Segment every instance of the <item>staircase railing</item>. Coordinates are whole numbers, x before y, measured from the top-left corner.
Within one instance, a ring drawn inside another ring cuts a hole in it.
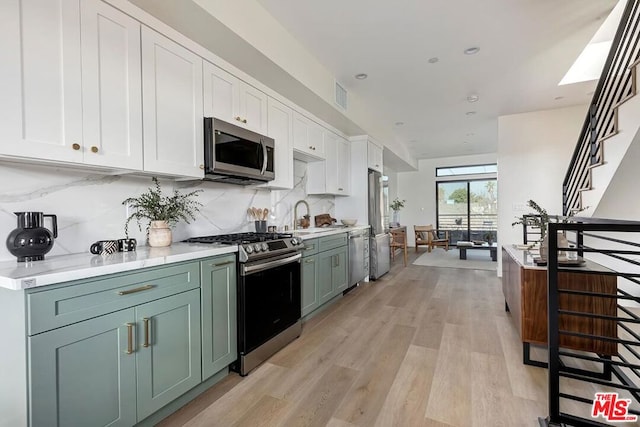
[[[540,426],[606,426],[615,421],[629,421],[640,414],[640,222],[586,218],[572,218],[570,223],[549,223],[548,269],[548,396],[549,413],[547,419],[539,419]],[[568,240],[577,245],[566,252],[579,255],[573,265],[567,259],[559,257],[558,251],[567,250],[558,246],[557,232],[566,232]],[[584,352],[586,342],[593,350]],[[591,261],[581,261],[585,254]],[[573,347],[577,342],[583,345]]]
[[[603,142],[617,133],[617,107],[636,93],[636,76],[634,68],[638,63],[640,56],[640,0],[628,0],[592,100],[575,149],[563,182],[563,216],[582,209],[581,192],[592,188],[590,169],[604,163]]]

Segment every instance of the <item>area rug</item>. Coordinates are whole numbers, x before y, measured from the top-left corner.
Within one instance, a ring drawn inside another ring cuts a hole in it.
[[[416,265],[449,268],[456,268],[497,271],[497,262],[491,261],[489,251],[467,250],[467,260],[459,260],[459,251],[455,248],[448,251],[436,247],[431,253],[426,252],[418,257],[412,264]]]

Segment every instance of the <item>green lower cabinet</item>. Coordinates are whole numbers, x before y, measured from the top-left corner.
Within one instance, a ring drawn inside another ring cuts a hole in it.
[[[129,342],[129,330],[133,341],[136,329],[134,308],[130,308],[37,335],[29,338],[30,414],[30,425],[35,426],[130,426],[136,423],[136,353],[127,354],[128,349],[133,349],[134,342]]]
[[[302,283],[301,296],[302,299],[301,310],[302,317],[310,313],[319,307],[318,276],[318,255],[313,255],[302,258],[301,271],[301,279]]]
[[[214,258],[209,260],[201,261],[201,300],[202,322],[202,377],[203,381],[225,368],[231,363],[237,359],[237,292],[236,259],[235,254]]]
[[[347,289],[348,285],[349,276],[348,269],[348,247],[343,247],[336,251],[336,264],[332,271],[332,280],[336,295],[341,293]]]
[[[200,313],[200,291],[192,290],[135,307],[136,320],[138,328],[136,354],[137,393],[138,421],[142,420],[197,385],[201,382],[201,336]]]
[[[29,337],[30,421],[31,426],[132,426],[180,396],[201,382],[200,309],[200,292],[196,289],[115,312]]]
[[[321,305],[335,297],[347,288],[348,280],[347,245],[334,249],[318,253],[318,280],[319,304]]]

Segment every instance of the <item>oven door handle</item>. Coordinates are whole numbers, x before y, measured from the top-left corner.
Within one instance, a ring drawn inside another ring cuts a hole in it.
[[[301,260],[302,254],[298,253],[292,256],[272,261],[269,261],[249,266],[243,265],[241,269],[241,276],[245,276],[266,270],[272,268],[280,266]]]

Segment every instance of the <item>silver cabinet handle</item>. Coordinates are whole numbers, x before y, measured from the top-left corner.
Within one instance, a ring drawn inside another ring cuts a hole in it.
[[[305,260],[305,263],[313,263],[316,261],[312,258],[310,259]]]
[[[215,263],[210,264],[211,267],[217,267],[226,265],[235,263],[235,261],[225,261],[227,262],[217,263],[213,264]]]
[[[152,289],[155,286],[151,285],[145,285],[138,288],[131,289],[118,292],[118,295],[127,295]]]

